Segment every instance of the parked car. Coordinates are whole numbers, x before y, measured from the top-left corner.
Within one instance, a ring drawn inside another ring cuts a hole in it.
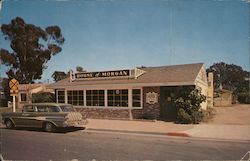
[[[53,132],[57,130],[58,128],[63,127],[63,128],[67,127],[71,127],[82,126],[87,124],[87,120],[78,112],[76,112],[72,105],[67,104],[47,103],[34,103],[32,104],[28,104],[23,106],[22,112],[18,112],[4,113],[2,114],[2,118],[3,122],[6,126],[6,128],[23,127],[33,127],[42,128],[46,131],[49,132]]]

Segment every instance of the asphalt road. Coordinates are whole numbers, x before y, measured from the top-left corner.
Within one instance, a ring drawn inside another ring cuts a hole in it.
[[[90,161],[99,160],[155,160],[159,161],[164,160],[239,160],[250,148],[249,142],[234,142],[196,140],[186,138],[178,139],[169,137],[141,136],[132,135],[112,134],[87,132],[84,130],[69,131],[64,133],[48,133],[40,131],[31,131],[26,129],[18,130],[13,130],[1,129],[1,149],[0,149],[4,159],[9,160],[32,160],[36,161],[55,160],[61,161],[66,160],[92,160]]]

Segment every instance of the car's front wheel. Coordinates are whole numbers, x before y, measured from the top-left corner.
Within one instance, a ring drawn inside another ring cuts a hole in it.
[[[50,122],[46,122],[44,128],[46,132],[55,132],[56,130],[56,129],[55,125]]]
[[[11,129],[15,128],[14,127],[14,126],[13,122],[9,119],[8,118],[5,122],[6,128]]]

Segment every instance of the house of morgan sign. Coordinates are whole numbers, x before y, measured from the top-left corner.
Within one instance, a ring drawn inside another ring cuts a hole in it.
[[[117,77],[130,76],[130,70],[118,70],[116,71],[111,71],[95,72],[89,72],[79,73],[75,73],[75,79],[93,78],[97,78],[110,77]]]
[[[151,104],[159,103],[158,102],[158,93],[153,92],[150,92],[146,93],[146,103]]]

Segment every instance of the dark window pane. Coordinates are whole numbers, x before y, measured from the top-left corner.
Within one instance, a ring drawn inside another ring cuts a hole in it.
[[[113,106],[113,101],[108,101],[108,106]]]
[[[122,99],[123,101],[128,100],[128,96],[122,96]]]
[[[133,102],[133,107],[141,107],[141,106],[140,102]]]
[[[98,106],[98,101],[96,100],[93,101],[93,106]]]
[[[72,104],[72,100],[68,100],[68,103],[71,104]]]
[[[79,105],[84,105],[84,102],[83,101],[79,101]]]
[[[98,96],[93,96],[93,100],[98,100]]]
[[[21,101],[27,101],[27,94],[25,93],[21,93]]]
[[[128,94],[128,90],[122,90],[122,94],[128,95],[126,94]]]
[[[133,96],[133,100],[140,100],[140,96]]]
[[[87,106],[91,106],[91,101],[87,101],[86,104]]]
[[[86,93],[86,95],[91,95],[91,91],[89,90],[87,90]]]
[[[129,106],[128,105],[128,103],[126,102],[122,102],[122,106],[125,107]]]
[[[78,105],[78,101],[77,100],[73,100],[73,105]]]
[[[100,90],[99,93],[99,95],[104,95],[104,90]]]
[[[120,101],[121,97],[120,99],[120,95],[117,96],[116,94],[115,99],[116,101]]]
[[[83,96],[83,91],[81,91],[83,90],[79,91],[79,95]]]
[[[73,91],[73,94],[74,96],[78,94],[78,91]]]
[[[91,96],[86,96],[87,101],[88,100],[91,100]]]
[[[104,101],[99,101],[99,106],[104,106]]]
[[[110,95],[114,93],[114,90],[108,90],[108,94],[110,94]]]
[[[113,96],[108,96],[108,100],[113,100]]]
[[[72,91],[68,91],[67,93],[68,95],[72,95]]]
[[[98,91],[97,90],[93,90],[93,95],[98,95]]]
[[[58,91],[58,95],[64,95],[64,91]]]
[[[133,89],[133,95],[136,94],[140,94],[140,89]]]

